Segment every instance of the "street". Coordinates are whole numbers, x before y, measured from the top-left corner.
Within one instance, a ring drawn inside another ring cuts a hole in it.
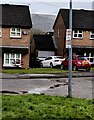
[[[18,78],[20,79],[2,79],[2,87],[0,91],[2,91],[2,93],[12,93],[12,95],[14,91],[14,93],[23,94],[27,93],[32,94],[43,94],[50,95],[67,96],[68,94],[68,78],[41,78],[43,79],[39,78],[23,79]],[[84,98],[88,98],[92,99],[93,95],[93,78],[91,77],[81,77],[77,78],[72,78],[72,95],[73,97]]]

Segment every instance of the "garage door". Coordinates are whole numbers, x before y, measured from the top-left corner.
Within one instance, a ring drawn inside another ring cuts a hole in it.
[[[55,54],[53,51],[38,51],[38,57],[40,58],[44,58],[48,56],[51,56]]]

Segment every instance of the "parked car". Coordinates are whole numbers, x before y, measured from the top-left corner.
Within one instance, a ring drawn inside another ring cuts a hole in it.
[[[76,56],[72,56],[72,69],[75,71],[79,69],[85,69],[86,71],[90,71],[91,67],[90,61],[85,57],[83,56],[74,55]],[[64,61],[62,61],[61,65],[61,69],[63,69],[68,68],[69,60],[68,56]]]
[[[40,68],[41,66],[40,67],[41,63],[41,60],[38,58],[32,58],[30,61],[30,67],[33,68]]]
[[[61,65],[62,61],[64,61],[64,58],[61,56],[49,56],[44,59],[46,60],[41,61],[41,67],[50,67],[51,68],[56,67]]]

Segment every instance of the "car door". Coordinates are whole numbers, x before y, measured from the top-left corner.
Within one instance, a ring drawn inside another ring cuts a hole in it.
[[[52,58],[51,57],[47,57],[43,62],[43,66],[46,67],[50,67],[50,61]]]
[[[52,57],[48,57],[46,61],[46,66],[49,67],[50,67],[50,63],[52,62]]]
[[[63,64],[65,68],[68,68],[69,60],[68,56],[64,61]]]

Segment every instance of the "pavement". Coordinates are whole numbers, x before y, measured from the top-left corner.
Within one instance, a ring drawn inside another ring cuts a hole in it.
[[[68,78],[69,73],[65,72],[61,73],[63,74],[12,74],[0,73],[0,78],[3,79],[20,79],[18,78],[22,79],[26,79],[37,78]],[[73,78],[78,77],[94,77],[94,71],[87,72],[83,71],[78,71],[80,72],[73,72],[72,75]]]

